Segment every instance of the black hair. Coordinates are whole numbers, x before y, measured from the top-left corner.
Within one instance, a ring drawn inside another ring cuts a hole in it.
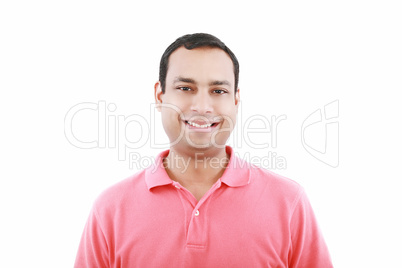
[[[219,48],[226,52],[230,57],[233,63],[234,68],[235,84],[235,94],[237,90],[239,78],[239,63],[236,57],[232,51],[219,39],[211,34],[203,33],[197,33],[193,34],[188,34],[180,37],[175,41],[166,49],[161,58],[159,72],[159,80],[161,84],[162,92],[165,93],[166,79],[168,68],[170,55],[177,49],[183,46],[189,50],[196,48],[202,47],[206,47]]]

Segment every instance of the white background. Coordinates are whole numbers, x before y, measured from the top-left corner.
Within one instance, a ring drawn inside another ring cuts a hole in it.
[[[286,159],[286,168],[273,170],[302,184],[307,191],[331,253],[335,267],[401,267],[402,237],[401,156],[400,98],[402,66],[401,11],[398,1],[284,1],[267,2],[247,1],[239,4],[234,1],[160,1],[3,1],[0,5],[0,115],[1,119],[0,144],[1,163],[0,174],[0,267],[72,267],[82,231],[92,203],[102,190],[136,172],[136,168],[130,169],[128,161],[119,161],[116,148],[79,149],[66,140],[64,132],[64,119],[70,108],[79,103],[103,101],[116,104],[116,111],[107,113],[113,117],[137,114],[149,119],[150,105],[153,101],[153,86],[158,78],[159,60],[165,48],[178,37],[186,33],[205,32],[216,35],[234,51],[240,62],[240,82],[243,119],[258,114],[269,118],[273,115],[286,115],[287,119],[278,124],[277,148],[254,149],[244,143],[235,149],[242,154],[249,151],[253,155],[264,156],[271,150]],[[339,167],[331,167],[311,156],[304,148],[301,141],[301,124],[312,112],[335,100],[339,100]],[[74,128],[79,139],[91,141],[97,137],[97,114],[91,111],[76,117]],[[159,149],[151,149],[150,142],[133,151],[143,156],[155,156]],[[139,135],[133,123],[127,130],[128,134]],[[163,131],[156,135],[163,138]]]

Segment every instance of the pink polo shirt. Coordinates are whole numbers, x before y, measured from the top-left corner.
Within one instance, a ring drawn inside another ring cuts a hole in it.
[[[310,204],[301,186],[295,182],[266,170],[252,166],[235,156],[231,148],[227,146],[227,152],[231,155],[229,163],[223,175],[198,202],[192,194],[178,183],[170,179],[162,165],[162,158],[168,156],[168,151],[162,152],[155,161],[155,165],[120,182],[103,192],[96,201],[91,212],[83,233],[76,260],[75,267],[223,267],[290,267],[323,268],[332,267],[330,257],[324,240],[320,232]]]

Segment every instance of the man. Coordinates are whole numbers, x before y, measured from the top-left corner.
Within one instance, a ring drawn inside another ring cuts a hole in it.
[[[161,113],[163,126],[171,144],[170,149],[161,153],[157,158],[154,165],[113,186],[100,195],[93,207],[83,234],[76,261],[75,267],[296,267],[321,268],[332,267],[329,253],[318,227],[310,204],[301,186],[293,181],[248,164],[237,158],[231,148],[225,145],[234,126],[240,98],[238,89],[239,65],[235,56],[224,43],[210,34],[193,34],[180,37],[167,48],[161,59],[159,80],[155,85],[155,100]]]

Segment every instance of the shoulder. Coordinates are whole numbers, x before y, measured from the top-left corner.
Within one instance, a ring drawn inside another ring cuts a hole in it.
[[[124,203],[135,196],[139,196],[143,192],[147,191],[147,189],[144,178],[145,170],[142,170],[120,181],[104,190],[96,199],[94,205],[97,208],[108,209],[106,208],[113,209],[123,203]]]
[[[286,188],[284,189],[299,191],[302,187],[299,183],[294,180],[278,174],[272,171],[252,165],[250,167],[251,177],[253,181],[261,183],[266,183],[270,185],[271,187],[280,188]]]
[[[286,200],[294,204],[294,203],[298,202],[300,198],[304,195],[304,189],[299,183],[294,180],[278,174],[272,171],[252,165],[251,164],[250,169],[251,176],[250,184],[256,187],[263,189],[268,192],[270,196],[275,196],[282,200]]]

